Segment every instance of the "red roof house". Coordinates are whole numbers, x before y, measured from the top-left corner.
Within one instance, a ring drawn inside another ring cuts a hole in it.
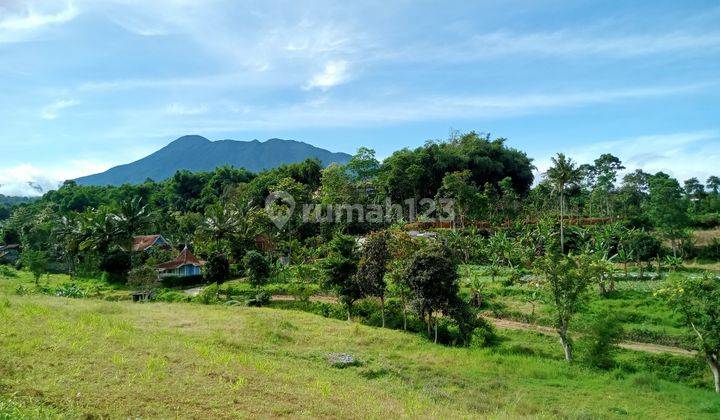
[[[205,264],[205,261],[199,260],[185,247],[179,255],[178,257],[173,260],[157,265],[156,267],[160,273],[160,277],[167,276],[176,276],[180,277],[193,276],[202,274],[202,268]]]
[[[160,235],[145,235],[143,236],[136,236],[133,238],[132,251],[135,252],[141,252],[146,251],[151,248],[156,247],[167,250],[172,249],[168,241]]]

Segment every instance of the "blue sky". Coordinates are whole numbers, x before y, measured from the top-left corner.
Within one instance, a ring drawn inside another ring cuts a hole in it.
[[[354,152],[361,145],[373,147],[381,158],[402,147],[417,147],[429,139],[445,139],[451,130],[488,132],[529,153],[542,171],[554,152],[564,151],[582,163],[608,151],[618,155],[628,167],[667,171],[682,179],[720,173],[720,8],[718,1],[648,1],[622,2],[584,1],[372,2],[296,2],[81,0],[28,1],[0,0],[0,185],[0,194],[27,193],[27,180],[46,185],[138,159],[184,134],[199,134],[212,139],[262,140],[274,137],[298,139],[334,151]]]

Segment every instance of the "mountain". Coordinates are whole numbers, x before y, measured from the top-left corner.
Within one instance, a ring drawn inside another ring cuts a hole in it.
[[[222,140],[211,141],[201,136],[191,135],[181,137],[154,153],[135,162],[114,167],[102,173],[79,178],[75,181],[81,185],[120,185],[126,183],[135,184],[144,182],[148,178],[159,181],[169,178],[178,170],[185,169],[195,172],[210,171],[219,166],[230,165],[238,168],[242,167],[253,172],[257,172],[285,164],[299,162],[309,158],[317,158],[326,166],[332,163],[346,163],[352,157],[345,153],[335,153],[298,141],[273,138],[263,142],[257,140],[249,141]]]

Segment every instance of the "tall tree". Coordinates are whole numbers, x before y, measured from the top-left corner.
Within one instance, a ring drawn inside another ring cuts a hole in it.
[[[610,212],[610,196],[614,189],[618,171],[625,169],[620,159],[613,155],[608,153],[602,155],[594,161],[594,169],[596,176],[596,189],[600,194],[605,202],[606,212],[609,216]]]
[[[356,244],[353,237],[345,235],[337,235],[330,241],[327,257],[323,259],[320,265],[325,274],[324,283],[325,288],[332,290],[337,294],[341,303],[345,306],[347,314],[348,321],[351,321],[352,307],[355,301],[363,297],[363,294],[359,284],[354,277],[357,271],[358,263]]]
[[[388,267],[389,259],[389,253],[387,241],[387,236],[385,232],[378,232],[372,234],[367,237],[363,246],[362,254],[355,277],[362,291],[365,296],[371,296],[379,298],[381,303],[381,309],[382,327],[386,327],[385,306],[385,297],[387,286],[385,279]]]
[[[706,181],[706,185],[708,190],[712,191],[713,194],[718,195],[720,192],[720,177],[716,176],[710,176]]]
[[[552,158],[553,165],[546,173],[547,179],[552,183],[553,187],[559,196],[560,218],[560,251],[564,253],[564,245],[565,241],[564,234],[565,200],[566,189],[571,185],[579,181],[580,173],[572,159],[568,158],[562,153],[558,153],[557,156]]]
[[[648,214],[656,228],[660,229],[671,242],[674,256],[677,256],[677,239],[681,237],[684,229],[689,224],[689,219],[687,213],[687,202],[683,197],[683,190],[677,181],[666,174],[660,172],[649,178],[650,199],[647,207]]]

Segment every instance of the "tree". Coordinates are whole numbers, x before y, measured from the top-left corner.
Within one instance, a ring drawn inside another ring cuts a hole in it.
[[[376,177],[380,168],[380,164],[375,157],[375,150],[364,147],[360,147],[356,153],[347,164],[347,168],[356,179],[360,182],[368,182]]]
[[[649,179],[650,198],[648,205],[647,212],[655,227],[661,230],[672,243],[673,256],[677,256],[677,239],[682,237],[684,228],[688,225],[689,221],[687,213],[687,203],[683,198],[683,191],[678,182],[666,174],[659,172]]]
[[[353,237],[345,235],[336,235],[329,243],[328,256],[321,261],[321,267],[325,275],[324,282],[324,287],[334,291],[338,296],[341,303],[345,306],[347,314],[348,321],[351,321],[352,306],[355,301],[362,298],[363,294],[358,283],[355,278],[355,274],[357,271],[358,261],[355,240]]]
[[[266,282],[270,274],[271,269],[270,264],[264,255],[256,251],[252,250],[247,252],[243,259],[243,264],[251,284],[256,287],[260,286]]]
[[[706,181],[706,183],[707,189],[711,191],[714,195],[718,195],[720,192],[720,177],[716,176],[710,176]]]
[[[455,208],[458,212],[458,217],[461,227],[464,227],[466,218],[471,209],[475,208],[474,204],[477,200],[478,191],[476,187],[472,185],[471,179],[472,173],[468,170],[448,173],[442,178],[442,184],[437,193],[436,199],[449,198],[454,200]]]
[[[132,269],[128,274],[127,286],[135,287],[144,292],[150,292],[158,283],[158,273],[154,268],[147,266],[143,266]]]
[[[33,274],[34,280],[36,285],[39,285],[39,281],[42,276],[47,273],[48,259],[47,254],[43,251],[29,249],[25,249],[22,253],[21,261],[24,267]]]
[[[209,257],[203,269],[204,273],[204,277],[207,282],[214,282],[217,287],[229,277],[230,271],[228,259],[220,251],[214,251]]]
[[[715,391],[720,394],[720,303],[720,283],[714,275],[707,273],[700,278],[696,278],[679,274],[671,275],[665,288],[661,289],[658,294],[666,297],[670,306],[684,317],[687,326],[691,328],[697,339],[697,347],[701,355],[703,355],[713,374]]]
[[[355,281],[359,283],[359,287],[365,296],[373,296],[379,298],[381,303],[382,328],[386,327],[385,316],[385,297],[387,286],[385,279],[389,261],[389,254],[386,234],[383,232],[378,233],[374,233],[368,236],[363,247],[362,256],[359,263],[357,272],[355,275]]]
[[[536,260],[536,267],[544,276],[544,286],[548,299],[554,310],[554,326],[559,336],[565,355],[565,359],[570,363],[573,359],[573,341],[569,334],[570,323],[575,314],[580,310],[585,292],[594,279],[593,270],[591,266],[591,260],[587,255],[573,256],[566,256],[561,254],[553,253]]]
[[[455,307],[458,302],[457,296],[459,291],[457,268],[445,250],[432,248],[419,251],[413,257],[404,275],[405,281],[412,290],[414,305],[419,317],[426,323],[428,337],[430,337],[433,326],[435,330],[434,342],[437,342],[437,314],[449,311]]]
[[[212,240],[219,249],[223,241],[231,237],[237,230],[240,217],[236,209],[231,206],[227,206],[220,204],[208,206],[205,212],[205,219],[202,228],[203,232]]]
[[[561,252],[564,253],[564,224],[565,198],[566,188],[570,185],[578,181],[580,174],[573,161],[562,153],[558,153],[557,156],[552,158],[553,165],[546,173],[546,177],[552,184],[554,189],[559,195],[560,219],[560,244]]]
[[[123,201],[116,212],[111,213],[110,216],[113,221],[115,228],[115,242],[125,249],[129,250],[131,246],[133,236],[139,233],[149,225],[150,221],[150,213],[147,205],[143,205],[141,197],[137,196],[129,200]]]
[[[620,159],[611,154],[607,153],[602,155],[594,161],[594,170],[596,178],[596,188],[604,198],[606,208],[606,212],[609,216],[610,212],[609,198],[611,193],[614,189],[618,171],[625,169]]]

